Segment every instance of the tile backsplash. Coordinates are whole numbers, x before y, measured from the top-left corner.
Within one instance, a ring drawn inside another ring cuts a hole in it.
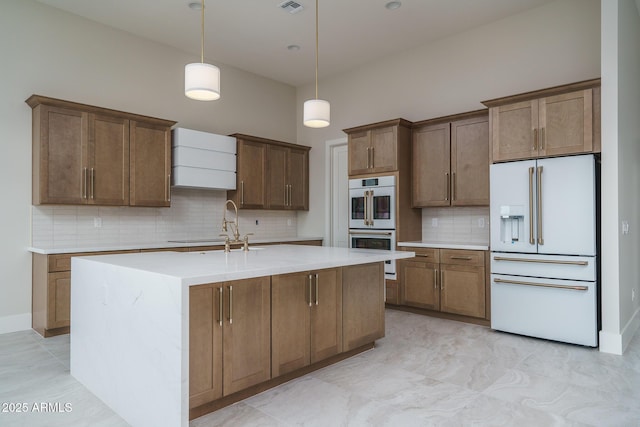
[[[72,206],[32,206],[32,246],[46,248],[84,247],[88,246],[130,244],[161,242],[169,240],[220,238],[224,203],[226,199],[226,191],[174,188],[172,192],[171,208]],[[240,230],[242,234],[254,233],[253,239],[268,238],[293,237],[297,235],[297,212],[257,210],[239,210]],[[235,212],[227,211],[227,219],[234,218]]]
[[[489,206],[485,207],[457,207],[435,208],[424,208],[422,211],[422,241],[457,243],[484,244],[489,245],[490,240],[489,217]]]

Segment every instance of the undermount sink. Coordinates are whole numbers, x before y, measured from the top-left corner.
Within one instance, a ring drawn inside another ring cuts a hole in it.
[[[225,241],[220,238],[211,238],[207,239],[192,239],[174,240],[170,240],[167,242],[172,243],[183,243],[187,244],[192,243],[208,243],[223,244],[224,242]]]

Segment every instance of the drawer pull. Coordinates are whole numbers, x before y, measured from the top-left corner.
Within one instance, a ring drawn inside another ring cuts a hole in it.
[[[450,259],[461,260],[468,260],[466,261],[472,260],[472,257],[468,256],[451,256]]]
[[[521,281],[509,280],[505,280],[498,278],[494,279],[494,283],[500,283],[522,285],[527,286],[540,287],[560,289],[572,290],[581,291],[587,291],[589,287],[585,286],[575,286],[559,285],[542,283],[538,283]]]
[[[559,260],[544,260],[521,258],[513,258],[497,256],[494,256],[494,260],[497,261],[522,262],[536,263],[551,264],[571,265],[580,266],[587,266],[589,261],[581,261]]]
[[[432,256],[428,254],[420,254],[416,253],[415,256],[418,257],[423,257],[428,258]]]

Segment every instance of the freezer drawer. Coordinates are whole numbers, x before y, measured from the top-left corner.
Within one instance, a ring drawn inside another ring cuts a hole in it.
[[[596,257],[576,256],[563,256],[509,253],[492,252],[491,257],[491,273],[498,274],[550,278],[559,278],[571,280],[592,281],[596,281]]]
[[[491,329],[546,339],[594,347],[597,347],[597,301],[596,282],[588,282],[525,277],[491,274]]]

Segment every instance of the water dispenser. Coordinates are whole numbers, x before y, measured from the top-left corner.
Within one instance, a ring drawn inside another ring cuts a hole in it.
[[[524,206],[512,205],[502,205],[500,208],[500,240],[504,243],[516,243],[525,238],[524,219]]]

